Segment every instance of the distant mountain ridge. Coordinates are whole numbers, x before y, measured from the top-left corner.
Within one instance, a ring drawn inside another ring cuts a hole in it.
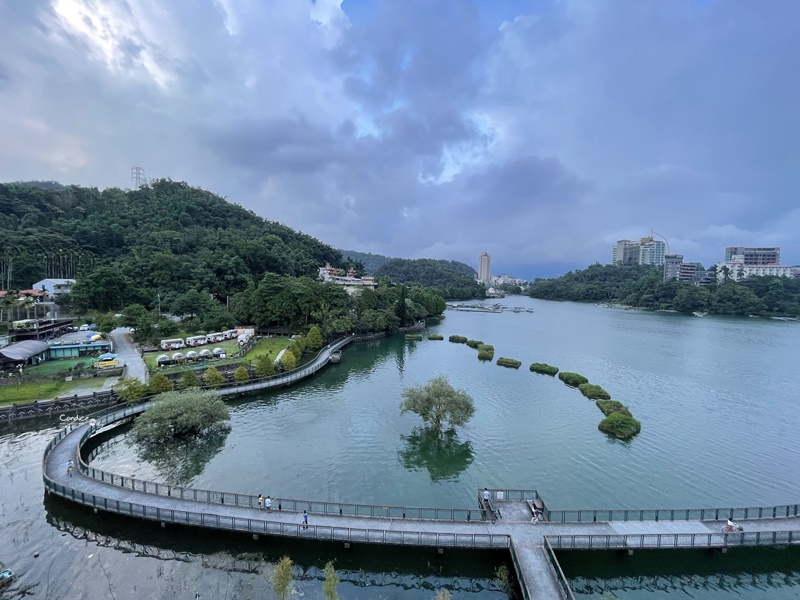
[[[476,271],[470,266],[463,262],[441,259],[399,259],[377,254],[340,249],[342,256],[346,259],[350,259],[354,261],[360,261],[363,265],[365,270],[368,275],[374,275],[383,266],[393,260],[433,260],[445,268],[467,276],[473,278],[477,275]]]

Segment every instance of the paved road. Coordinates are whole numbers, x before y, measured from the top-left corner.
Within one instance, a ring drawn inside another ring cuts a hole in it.
[[[128,327],[120,327],[113,330],[110,335],[113,345],[113,350],[124,363],[127,367],[125,376],[134,377],[147,384],[149,380],[149,375],[145,363],[133,342]]]

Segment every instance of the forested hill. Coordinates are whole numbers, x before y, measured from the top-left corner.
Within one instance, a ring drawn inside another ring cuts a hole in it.
[[[366,273],[373,276],[383,265],[395,259],[383,255],[347,250],[341,250],[343,257],[362,264]],[[436,262],[445,267],[474,279],[476,275],[475,269],[464,263],[459,261],[450,261],[439,258]]]
[[[453,265],[465,265],[452,261],[428,259],[401,259],[397,258],[389,261],[379,268],[375,273],[376,277],[386,277],[401,283],[415,283],[438,290],[445,298],[458,299],[482,298],[486,295],[483,286],[477,283],[474,278],[455,269]]]
[[[25,184],[0,184],[0,275],[6,277],[11,266],[11,280],[5,287],[21,290],[46,277],[74,277],[80,272],[80,280],[92,284],[79,286],[76,292],[101,296],[89,304],[104,308],[103,297],[114,296],[113,307],[139,303],[152,307],[156,294],[189,289],[209,292],[221,301],[270,272],[282,275],[316,277],[318,267],[328,262],[335,266],[345,266],[340,252],[316,239],[260,217],[207,191],[169,180],[160,180],[136,190],[126,191],[115,188],[103,190],[73,186],[57,189]]]
[[[377,254],[346,250],[340,250],[344,258],[356,262],[360,262],[363,266],[365,274],[370,275],[374,275],[379,268],[392,259],[391,257]]]
[[[749,277],[737,283],[730,281],[703,287],[675,280],[663,281],[663,271],[661,267],[645,266],[623,266],[595,264],[583,270],[574,271],[556,279],[537,279],[528,287],[528,295],[539,299],[616,303],[642,308],[661,310],[675,310],[689,313],[697,311],[736,315],[779,316],[800,316],[800,280],[786,277]]]

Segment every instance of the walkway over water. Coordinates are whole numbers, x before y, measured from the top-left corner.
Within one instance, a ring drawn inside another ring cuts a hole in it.
[[[491,490],[491,498],[501,517],[494,523],[481,508],[388,507],[275,498],[271,512],[259,510],[255,495],[193,489],[134,479],[91,467],[81,457],[81,447],[99,430],[124,421],[149,408],[149,401],[107,408],[79,427],[63,429],[47,446],[43,459],[43,474],[46,491],[97,509],[162,522],[271,535],[357,543],[367,543],[434,547],[509,548],[526,598],[569,598],[573,596],[556,560],[554,549],[725,548],[732,546],[780,546],[800,543],[800,504],[771,507],[636,511],[598,510],[562,511],[549,509],[535,490]],[[744,521],[745,532],[723,534],[720,529],[728,517]],[[530,499],[541,502],[546,522],[531,523]],[[66,474],[67,461],[72,459],[77,467],[73,477]],[[302,510],[309,510],[310,522],[306,529],[301,523]]]

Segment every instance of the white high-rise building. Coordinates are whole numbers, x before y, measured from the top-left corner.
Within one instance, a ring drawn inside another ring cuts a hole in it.
[[[490,265],[491,259],[487,252],[482,252],[479,257],[478,281],[483,282],[489,282],[491,279],[491,270]]]

